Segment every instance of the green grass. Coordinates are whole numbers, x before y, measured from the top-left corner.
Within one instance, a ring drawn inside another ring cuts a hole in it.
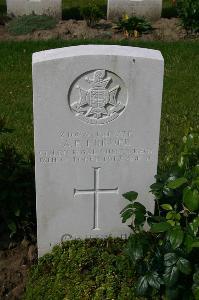
[[[45,30],[52,29],[56,26],[57,20],[49,16],[43,15],[40,16],[32,14],[33,15],[24,16],[26,15],[16,18],[15,18],[9,22],[8,26],[8,30],[11,34],[16,35],[22,35],[34,32],[36,30]]]
[[[127,45],[132,45],[155,49],[159,49],[162,53],[165,59],[165,66],[164,89],[161,124],[160,145],[159,165],[162,169],[165,162],[173,158],[175,159],[180,150],[181,141],[183,136],[188,130],[190,126],[196,129],[199,118],[199,83],[198,79],[199,69],[199,42],[177,42],[173,43],[151,42],[131,42],[125,41],[120,44]],[[62,41],[21,42],[4,42],[0,43],[0,76],[1,80],[0,99],[0,115],[5,116],[7,120],[7,127],[13,129],[13,133],[3,133],[1,141],[14,145],[18,151],[26,156],[33,151],[33,125],[32,106],[31,59],[32,53],[41,50],[80,44],[95,43],[117,43],[110,41],[87,41],[83,40],[70,42]]]

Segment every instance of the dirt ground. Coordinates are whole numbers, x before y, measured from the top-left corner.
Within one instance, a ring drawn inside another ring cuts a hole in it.
[[[54,29],[48,30],[44,30],[36,31],[32,33],[26,35],[14,36],[8,33],[6,25],[0,25],[0,41],[5,40],[14,40],[18,41],[29,40],[37,40],[60,39],[66,40],[77,39],[106,39],[121,40],[126,38],[131,39],[135,39],[147,41],[159,40],[164,41],[175,41],[189,39],[194,39],[199,37],[199,35],[192,36],[188,36],[186,32],[180,25],[180,20],[176,18],[169,19],[163,18],[152,24],[154,29],[150,34],[144,34],[138,38],[132,37],[126,37],[123,33],[119,32],[114,28],[115,24],[111,23],[110,21],[102,20],[93,28],[88,27],[85,21],[78,21],[74,20],[62,21],[59,22]]]
[[[29,270],[32,264],[36,262],[37,256],[37,249],[35,245],[31,245],[27,240],[23,240],[20,244],[12,249],[4,250],[0,250],[0,300],[16,300],[21,299],[24,292],[27,279],[28,270]]]

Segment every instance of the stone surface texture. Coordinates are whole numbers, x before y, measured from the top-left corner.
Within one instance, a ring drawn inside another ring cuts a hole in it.
[[[144,17],[145,18],[152,21],[160,19],[162,10],[162,0],[108,0],[108,4],[107,17],[112,20],[117,21],[125,15],[132,16]]]
[[[37,15],[47,15],[52,16],[57,18],[61,18],[62,10],[62,1],[60,0],[7,0],[7,11],[8,15],[18,16],[27,15],[34,13]]]
[[[154,207],[152,196],[149,192],[149,186],[153,183],[157,167],[164,63],[161,53],[155,50],[119,46],[87,45],[44,51],[33,54],[34,129],[35,143],[36,177],[38,240],[38,251],[40,256],[50,250],[52,246],[65,240],[72,239],[96,237],[103,238],[108,236],[117,237],[127,237],[130,231],[129,227],[121,222],[120,212],[128,202],[121,195],[131,190],[137,191],[139,195],[138,200],[145,204],[149,210],[153,211]]]

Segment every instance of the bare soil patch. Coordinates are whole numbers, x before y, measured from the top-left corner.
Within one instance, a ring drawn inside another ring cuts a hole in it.
[[[24,292],[27,279],[28,271],[33,263],[37,260],[37,253],[36,246],[28,243],[30,242],[23,240],[21,244],[16,247],[12,249],[4,250],[0,251],[0,300],[16,300],[21,299]]]
[[[102,20],[93,28],[88,27],[85,21],[67,20],[69,21],[61,21],[57,24],[55,28],[50,30],[43,30],[35,31],[31,33],[26,35],[14,36],[9,33],[6,26],[0,25],[0,41],[5,40],[23,41],[26,40],[38,40],[61,39],[65,40],[82,39],[104,39],[121,40],[126,38],[123,33],[119,32],[114,28],[115,24],[111,23],[110,21]],[[186,32],[181,26],[179,18],[175,18],[169,19],[163,18],[152,24],[154,29],[150,34],[144,34],[137,38],[132,37],[128,37],[128,39],[133,39],[147,41],[159,40],[164,41],[175,41],[189,39],[195,39],[199,37],[199,35],[189,36]]]

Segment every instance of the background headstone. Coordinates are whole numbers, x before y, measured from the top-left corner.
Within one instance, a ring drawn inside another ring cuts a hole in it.
[[[29,15],[33,13],[37,15],[47,15],[52,16],[57,18],[61,18],[62,14],[62,1],[60,0],[7,0],[7,11],[8,15],[19,16],[25,15]]]
[[[121,18],[126,14],[130,17],[130,16],[134,16],[143,17],[151,21],[160,19],[162,11],[162,0],[108,0],[108,9],[107,13],[108,19],[110,19],[114,21],[118,21]]]
[[[38,239],[38,248],[40,256],[50,250],[53,245],[65,239],[71,239],[91,237],[124,236],[129,234],[129,227],[121,222],[120,212],[127,203],[122,197],[123,193],[133,190],[139,192],[139,200],[146,205],[149,210],[153,210],[154,206],[148,187],[153,183],[157,168],[163,75],[163,59],[160,51],[138,48],[117,46],[89,45],[50,50],[33,54],[34,125],[35,131],[36,181],[37,205]]]

